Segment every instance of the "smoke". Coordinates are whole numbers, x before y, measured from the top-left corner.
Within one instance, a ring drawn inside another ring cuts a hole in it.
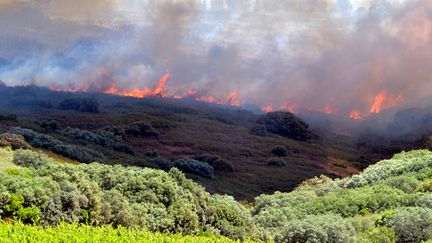
[[[0,79],[10,86],[34,83],[60,89],[94,91],[103,91],[115,84],[119,90],[141,89],[145,87],[154,87],[161,76],[167,71],[172,74],[165,91],[174,94],[183,94],[192,88],[198,96],[224,97],[235,89],[242,104],[253,104],[268,108],[311,109],[348,116],[353,110],[365,115],[371,112],[371,108],[407,107],[425,105],[430,101],[432,86],[430,75],[431,59],[432,1],[373,0],[369,1],[351,0],[286,0],[261,0],[245,1],[208,0],[192,1],[118,0],[80,1],[59,0],[17,1],[0,0]],[[378,98],[382,99],[379,104],[374,104]]]

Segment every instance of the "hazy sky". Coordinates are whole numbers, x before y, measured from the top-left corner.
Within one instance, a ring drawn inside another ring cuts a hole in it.
[[[234,90],[238,90],[239,99],[244,103],[250,103],[262,106],[285,107],[294,106],[324,110],[330,108],[336,112],[346,114],[353,110],[367,113],[378,94],[385,93],[384,107],[399,103],[402,107],[423,103],[432,94],[432,83],[430,79],[431,54],[432,1],[348,0],[213,0],[182,1],[177,0],[46,0],[20,1],[0,0],[0,79],[10,85],[17,85],[33,83],[61,88],[82,89],[97,91],[105,90],[114,83],[121,89],[152,87],[168,69],[172,74],[167,86],[170,92],[180,94],[191,88],[197,90],[199,95],[221,97]]]

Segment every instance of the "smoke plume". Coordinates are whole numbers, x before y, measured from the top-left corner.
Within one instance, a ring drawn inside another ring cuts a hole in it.
[[[430,71],[431,65],[432,1],[372,0],[289,0],[285,1],[275,0],[198,0],[194,1],[116,0],[79,1],[61,0],[16,1],[0,0],[0,79],[8,85],[38,84],[60,90],[105,92],[110,91],[127,94],[160,87],[159,79],[169,72],[169,77],[162,94],[172,97],[194,96],[199,100],[232,104],[255,104],[266,110],[282,108],[292,110],[308,109],[348,116],[359,119],[387,108],[427,105],[431,98],[432,85]]]

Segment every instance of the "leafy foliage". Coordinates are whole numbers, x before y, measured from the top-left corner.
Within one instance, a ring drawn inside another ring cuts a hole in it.
[[[56,227],[52,227],[30,226],[19,223],[12,224],[0,223],[0,233],[2,242],[27,242],[31,243],[44,242],[108,242],[112,243],[117,242],[150,242],[181,243],[197,242],[210,243],[225,243],[236,242],[227,238],[208,233],[203,234],[196,236],[187,236],[179,234],[157,233],[152,233],[147,231],[143,231],[135,228],[128,228],[122,227],[114,228],[108,225],[107,226],[97,227],[87,225],[71,224],[62,223]]]
[[[281,234],[276,239],[277,242],[354,242],[355,231],[352,225],[345,221],[342,217],[335,215],[310,215],[301,220],[290,221]]]
[[[2,133],[4,134],[0,134],[0,147],[10,147],[13,149],[29,149],[31,146],[27,143],[22,135],[20,135],[9,133]]]
[[[22,135],[32,146],[47,149],[64,156],[73,159],[83,162],[88,163],[96,161],[102,161],[106,158],[102,154],[89,148],[72,145],[63,143],[63,142],[48,135],[42,134],[29,129],[24,129],[19,127],[15,127],[10,130],[12,133]]]
[[[388,227],[393,228],[397,234],[398,242],[419,242],[425,240],[431,239],[432,235],[432,209],[427,208],[411,207],[404,208],[395,209],[395,213],[389,217],[384,220],[383,224]]]
[[[180,159],[176,161],[175,160],[174,166],[185,172],[194,174],[202,176],[210,179],[214,178],[214,170],[212,166],[205,162],[198,161],[193,159]]]
[[[234,165],[230,162],[218,156],[210,154],[201,154],[199,155],[193,156],[193,160],[194,158],[195,160],[207,163],[212,166],[215,170],[227,172],[231,172],[235,170]]]

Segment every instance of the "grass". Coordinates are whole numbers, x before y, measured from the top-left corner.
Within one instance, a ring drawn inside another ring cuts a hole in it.
[[[63,223],[56,227],[48,227],[25,225],[19,222],[14,224],[0,223],[0,242],[7,243],[24,242],[31,243],[44,242],[48,243],[65,242],[75,243],[94,242],[120,243],[133,242],[146,242],[150,243],[157,242],[171,243],[169,242],[190,243],[194,242],[211,243],[226,243],[237,242],[227,238],[211,234],[207,234],[202,236],[185,236],[177,234],[153,233],[137,229],[123,228],[125,227],[114,228],[110,226],[95,227],[86,225],[68,224]]]
[[[13,161],[14,152],[11,148],[7,147],[5,148],[0,148],[0,171],[2,171],[6,169],[16,169],[20,168],[20,167],[14,164]]]

